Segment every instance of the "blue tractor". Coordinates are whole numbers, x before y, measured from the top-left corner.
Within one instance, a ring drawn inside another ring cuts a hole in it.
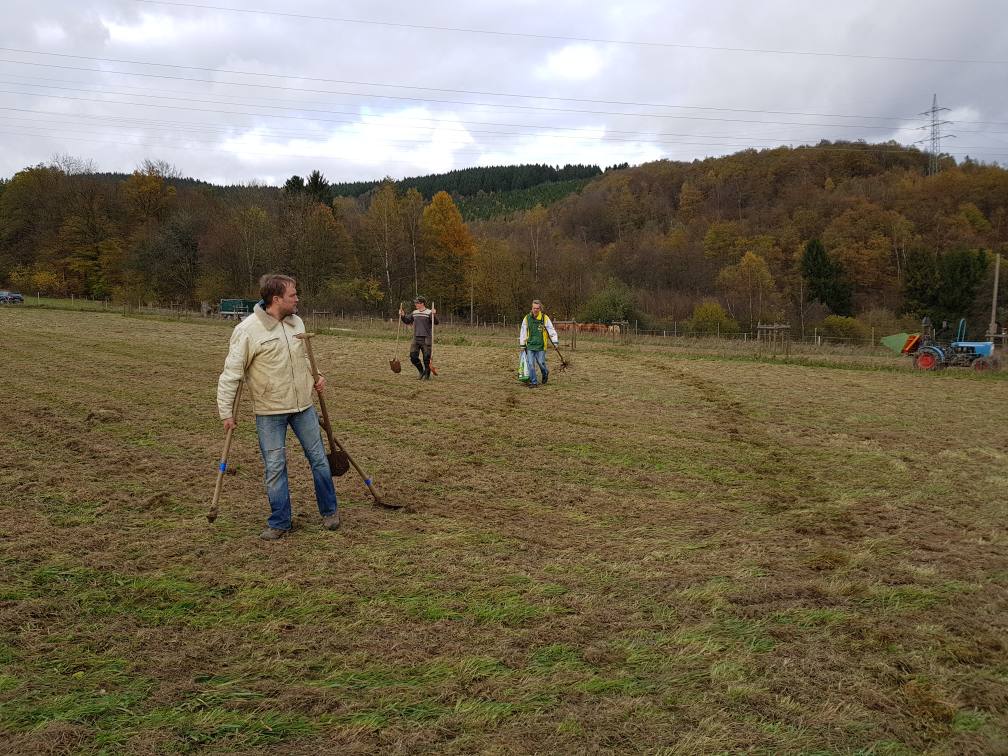
[[[934,371],[949,367],[963,367],[979,371],[985,371],[999,368],[999,361],[993,354],[994,342],[965,342],[966,328],[965,318],[960,321],[957,339],[949,344],[936,341],[933,336],[933,330],[929,318],[924,318],[922,325],[922,333],[909,337],[902,351],[913,355],[913,364],[916,369]]]

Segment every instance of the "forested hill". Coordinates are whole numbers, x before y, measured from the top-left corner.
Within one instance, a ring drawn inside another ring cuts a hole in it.
[[[588,180],[603,173],[598,165],[566,165],[562,168],[537,164],[523,165],[476,167],[451,171],[447,173],[405,178],[395,183],[398,189],[404,192],[411,188],[415,188],[428,199],[441,190],[455,196],[472,197],[481,192],[485,194],[526,190],[546,183]],[[336,183],[331,188],[333,196],[357,197],[379,186],[380,181]]]
[[[783,147],[686,162],[665,160],[601,172],[596,166],[514,166],[472,169],[375,185],[349,198],[365,184],[332,186],[318,170],[305,179],[293,175],[282,188],[252,185],[227,189],[175,178],[152,163],[125,178],[53,164],[27,168],[0,185],[0,285],[36,292],[158,302],[211,302],[234,296],[256,297],[258,275],[271,269],[295,275],[308,308],[385,310],[419,292],[436,299],[445,312],[511,318],[525,312],[531,299],[540,298],[556,316],[586,322],[628,320],[675,325],[702,316],[722,334],[768,321],[786,323],[813,334],[828,326],[867,337],[914,329],[924,315],[939,323],[968,318],[972,335],[982,335],[990,316],[995,253],[1008,254],[1008,170],[942,155],[940,174],[929,175],[929,155],[915,148],[891,143],[822,142],[813,146]],[[999,305],[1008,302],[1008,275],[1000,276]],[[997,315],[1008,326],[1008,309]]]

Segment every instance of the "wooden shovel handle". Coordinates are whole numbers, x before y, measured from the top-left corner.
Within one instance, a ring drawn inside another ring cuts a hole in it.
[[[222,485],[234,429],[231,428],[226,431],[226,436],[220,463],[211,508],[208,518],[212,523],[217,515],[217,507],[222,489]],[[231,418],[236,421],[239,406],[243,388],[244,379],[240,379],[237,388],[232,408],[232,414]]]
[[[397,335],[396,342],[394,359],[398,362],[398,348],[399,338],[402,321],[402,317],[397,314]],[[400,310],[402,310],[402,303],[400,303]]]
[[[382,504],[382,498],[373,486],[371,480],[363,472],[351,456],[333,434],[323,394],[318,394],[323,416],[323,421],[330,443],[330,450],[334,447],[338,448],[346,455],[348,460],[362,478],[378,504]],[[313,354],[311,343],[314,334],[299,334],[294,337],[305,341],[315,383],[317,384],[319,376]]]

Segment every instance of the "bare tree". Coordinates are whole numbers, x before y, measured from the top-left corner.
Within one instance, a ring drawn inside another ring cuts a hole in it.
[[[405,237],[412,250],[414,275],[414,296],[419,296],[418,279],[418,248],[421,243],[421,235],[424,204],[424,198],[416,188],[410,188],[400,203],[400,213]]]

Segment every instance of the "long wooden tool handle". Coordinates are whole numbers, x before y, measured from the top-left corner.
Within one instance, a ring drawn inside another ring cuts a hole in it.
[[[211,508],[211,516],[215,518],[217,506],[222,489],[222,485],[234,429],[228,429],[226,436],[216,482]],[[232,410],[232,414],[231,418],[236,421],[237,414],[243,389],[244,380],[240,378],[237,388]]]
[[[402,321],[402,316],[397,316],[398,319],[397,324],[397,334],[395,352],[394,359],[398,361],[398,348],[399,338]],[[402,310],[402,303],[400,303],[400,310]]]
[[[324,423],[330,443],[330,448],[337,447],[346,455],[348,460],[356,470],[372,494],[376,502],[382,504],[382,499],[379,493],[375,490],[369,477],[367,477],[351,456],[333,434],[324,399],[322,394],[317,392],[322,410]],[[302,338],[306,345],[315,383],[318,383],[318,373],[310,341],[311,335],[303,335],[299,334],[296,338]]]
[[[326,429],[326,433],[329,437],[329,451],[332,452],[336,447],[336,438],[333,437],[333,426],[329,420],[329,411],[326,407],[326,397],[319,393],[319,404],[322,408],[322,424]],[[314,355],[311,351],[311,339],[303,339],[304,345],[308,350],[308,360],[311,364],[311,376],[315,383],[319,383],[319,370],[314,363]]]
[[[369,477],[367,477],[349,453],[335,437],[331,438],[335,444],[344,454],[363,480],[375,499],[376,502],[380,504],[383,503],[381,496],[375,489]]]

